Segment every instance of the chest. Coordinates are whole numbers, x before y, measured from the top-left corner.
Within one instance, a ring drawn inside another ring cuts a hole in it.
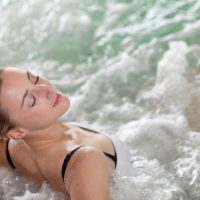
[[[54,151],[56,152],[51,152],[47,155],[43,156],[39,156],[35,159],[36,161],[40,172],[46,181],[56,190],[63,193],[68,194],[65,188],[65,185],[62,179],[62,175],[61,173],[62,169],[63,159],[65,156],[65,151]]]
[[[72,129],[71,129],[65,133],[68,138],[68,139],[65,144],[67,149],[70,150],[74,149],[77,146],[91,146],[96,147],[102,150],[107,150],[110,146],[110,142],[108,138],[104,135],[100,133],[96,133],[91,131],[87,131],[83,129],[77,127]]]

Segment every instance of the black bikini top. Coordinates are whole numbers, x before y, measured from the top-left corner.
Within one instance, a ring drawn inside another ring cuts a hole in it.
[[[82,147],[84,146],[80,146],[76,148],[67,154],[63,162],[61,174],[63,182],[64,180],[65,173],[68,163],[70,160],[72,156],[76,151]],[[113,160],[115,164],[115,169],[117,165],[117,156],[115,148],[113,143],[112,142],[114,150],[114,155],[104,152],[103,152],[105,156],[106,156],[112,160]],[[75,125],[82,129],[96,134],[100,134],[101,133],[94,130],[90,129],[75,123]]]
[[[76,148],[67,154],[63,162],[61,174],[63,182],[64,180],[65,172],[68,164],[72,156],[76,151],[82,147],[84,146],[80,146]],[[106,156],[112,160],[113,160],[115,164],[115,168],[116,168],[117,162],[117,157],[116,152],[115,150],[115,155],[112,155],[108,153],[104,152],[103,152],[105,156]]]
[[[84,146],[80,146],[76,148],[67,154],[63,162],[61,173],[61,175],[64,182],[64,180],[65,172],[68,164],[72,156],[79,148],[83,147]],[[7,140],[6,145],[6,154],[7,160],[11,167],[15,170],[16,168],[13,162],[12,161],[11,156],[9,150],[9,140]],[[117,165],[117,156],[116,151],[114,146],[113,144],[114,152],[115,152],[114,155],[104,152],[103,152],[105,156],[106,156],[112,160],[113,160],[115,164],[115,169]],[[85,130],[89,131],[93,133],[100,134],[100,133],[91,129],[86,128],[81,126],[78,127],[81,128]]]

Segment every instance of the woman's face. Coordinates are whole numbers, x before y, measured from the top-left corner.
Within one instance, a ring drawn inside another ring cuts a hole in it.
[[[50,82],[50,81],[44,78],[36,76],[28,72],[13,68],[9,67],[4,70],[3,74],[1,91],[0,100],[1,104],[1,108],[7,112],[10,118],[18,127],[22,127],[31,130],[37,130],[51,126],[55,122],[69,109],[70,103],[69,99],[56,89]]]

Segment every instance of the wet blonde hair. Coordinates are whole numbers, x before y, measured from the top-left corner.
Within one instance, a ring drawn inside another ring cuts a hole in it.
[[[1,107],[1,104],[0,106],[0,139],[6,138],[6,135],[8,131],[14,128],[15,128],[15,126],[13,122],[12,123],[8,115]],[[2,83],[3,71],[5,70],[1,69],[0,70],[0,90],[1,92]]]

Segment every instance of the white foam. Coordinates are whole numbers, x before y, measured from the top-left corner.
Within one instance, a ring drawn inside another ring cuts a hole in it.
[[[189,50],[189,48],[185,42],[181,41],[175,41],[169,43],[169,50],[168,50],[164,53],[163,57],[158,64],[157,75],[157,81],[161,81],[167,77],[172,74],[184,75],[186,71],[188,64],[186,57],[187,54]]]
[[[142,119],[137,121],[133,121],[121,127],[117,133],[120,139],[126,142],[133,150],[138,152],[138,154],[144,156],[149,159],[157,159],[160,163],[164,164],[169,163],[176,159],[178,157],[178,153],[176,147],[177,143],[180,140],[187,138],[187,124],[185,120],[182,116],[175,116],[171,119],[161,119],[161,117],[156,119]],[[176,124],[173,123],[176,118]],[[181,124],[182,126],[178,125]]]

